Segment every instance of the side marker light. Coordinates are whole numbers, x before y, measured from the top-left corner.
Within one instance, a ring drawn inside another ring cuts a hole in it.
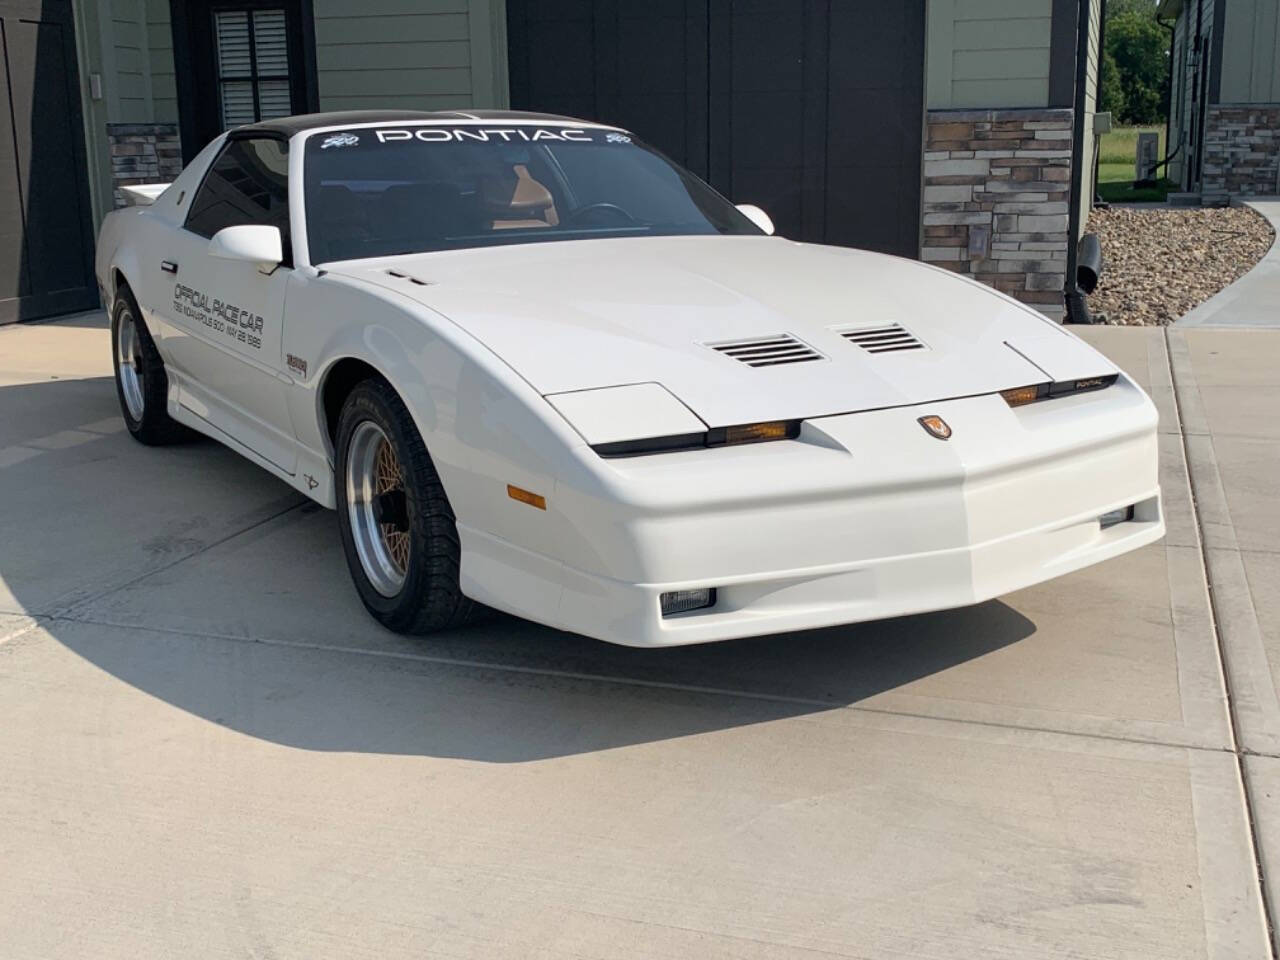
[[[512,499],[534,507],[541,510],[546,510],[546,499],[542,496],[524,489],[508,484],[507,489],[508,496]]]

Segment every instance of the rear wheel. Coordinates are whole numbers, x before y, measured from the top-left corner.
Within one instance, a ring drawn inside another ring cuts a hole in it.
[[[132,295],[127,287],[121,286],[112,307],[112,332],[113,362],[118,396],[123,417],[132,436],[140,442],[150,445],[161,445],[184,439],[188,434],[185,428],[170,418],[167,412],[168,381],[163,362]]]
[[[337,430],[337,495],[340,530],[347,561],[359,595],[370,613],[385,626],[397,632],[423,634],[460,625],[470,618],[474,604],[462,594],[459,583],[460,549],[455,519],[438,475],[404,403],[384,381],[371,379],[358,384],[342,407]]]

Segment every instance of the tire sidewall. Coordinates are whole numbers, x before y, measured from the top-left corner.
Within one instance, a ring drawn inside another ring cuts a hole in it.
[[[353,579],[364,604],[386,624],[394,629],[393,622],[410,618],[425,588],[422,537],[418,522],[421,517],[424,494],[412,470],[407,469],[405,452],[411,439],[405,435],[405,428],[388,401],[389,389],[378,381],[370,380],[358,385],[347,400],[340,415],[336,440],[336,469],[335,484],[341,538]],[[410,555],[403,585],[397,594],[388,598],[374,588],[360,561],[351,529],[347,477],[351,438],[358,426],[367,420],[379,427],[391,442],[401,466],[408,512],[410,536]]]
[[[164,445],[185,439],[189,434],[168,415],[168,379],[163,361],[144,319],[136,298],[127,286],[122,284],[112,305],[111,316],[113,371],[121,414],[132,437],[145,445]],[[137,332],[142,372],[142,391],[143,407],[141,417],[135,419],[129,411],[120,375],[119,350],[121,317],[127,308]]]
[[[132,416],[126,400],[120,372],[120,352],[119,347],[121,319],[126,309],[131,315],[140,339],[145,335],[138,309],[134,300],[127,290],[122,290],[117,294],[112,306],[111,317],[111,338],[113,369],[116,390],[122,416],[130,432],[136,435],[143,430],[147,415],[150,411],[149,384],[145,372],[142,386],[143,406],[143,417],[135,420]]]

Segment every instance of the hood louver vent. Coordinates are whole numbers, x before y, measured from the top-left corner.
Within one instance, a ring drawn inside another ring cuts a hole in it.
[[[406,280],[416,285],[423,286],[433,285],[431,282],[422,280],[417,277],[388,268],[385,272],[390,276],[399,279]]]
[[[878,326],[839,331],[840,335],[854,344],[873,354],[925,349],[924,345],[903,327],[897,324],[889,324]]]
[[[780,334],[776,336],[713,344],[707,344],[713,349],[727,356],[753,367],[764,367],[813,361],[822,359],[821,355],[805,344],[786,334]]]

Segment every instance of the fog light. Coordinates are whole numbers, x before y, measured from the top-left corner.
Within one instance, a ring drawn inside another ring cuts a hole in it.
[[[1133,520],[1134,516],[1134,506],[1128,506],[1105,513],[1099,517],[1099,524],[1102,529]]]
[[[714,588],[682,590],[663,593],[660,598],[662,616],[667,617],[713,606],[716,599],[716,593]]]

